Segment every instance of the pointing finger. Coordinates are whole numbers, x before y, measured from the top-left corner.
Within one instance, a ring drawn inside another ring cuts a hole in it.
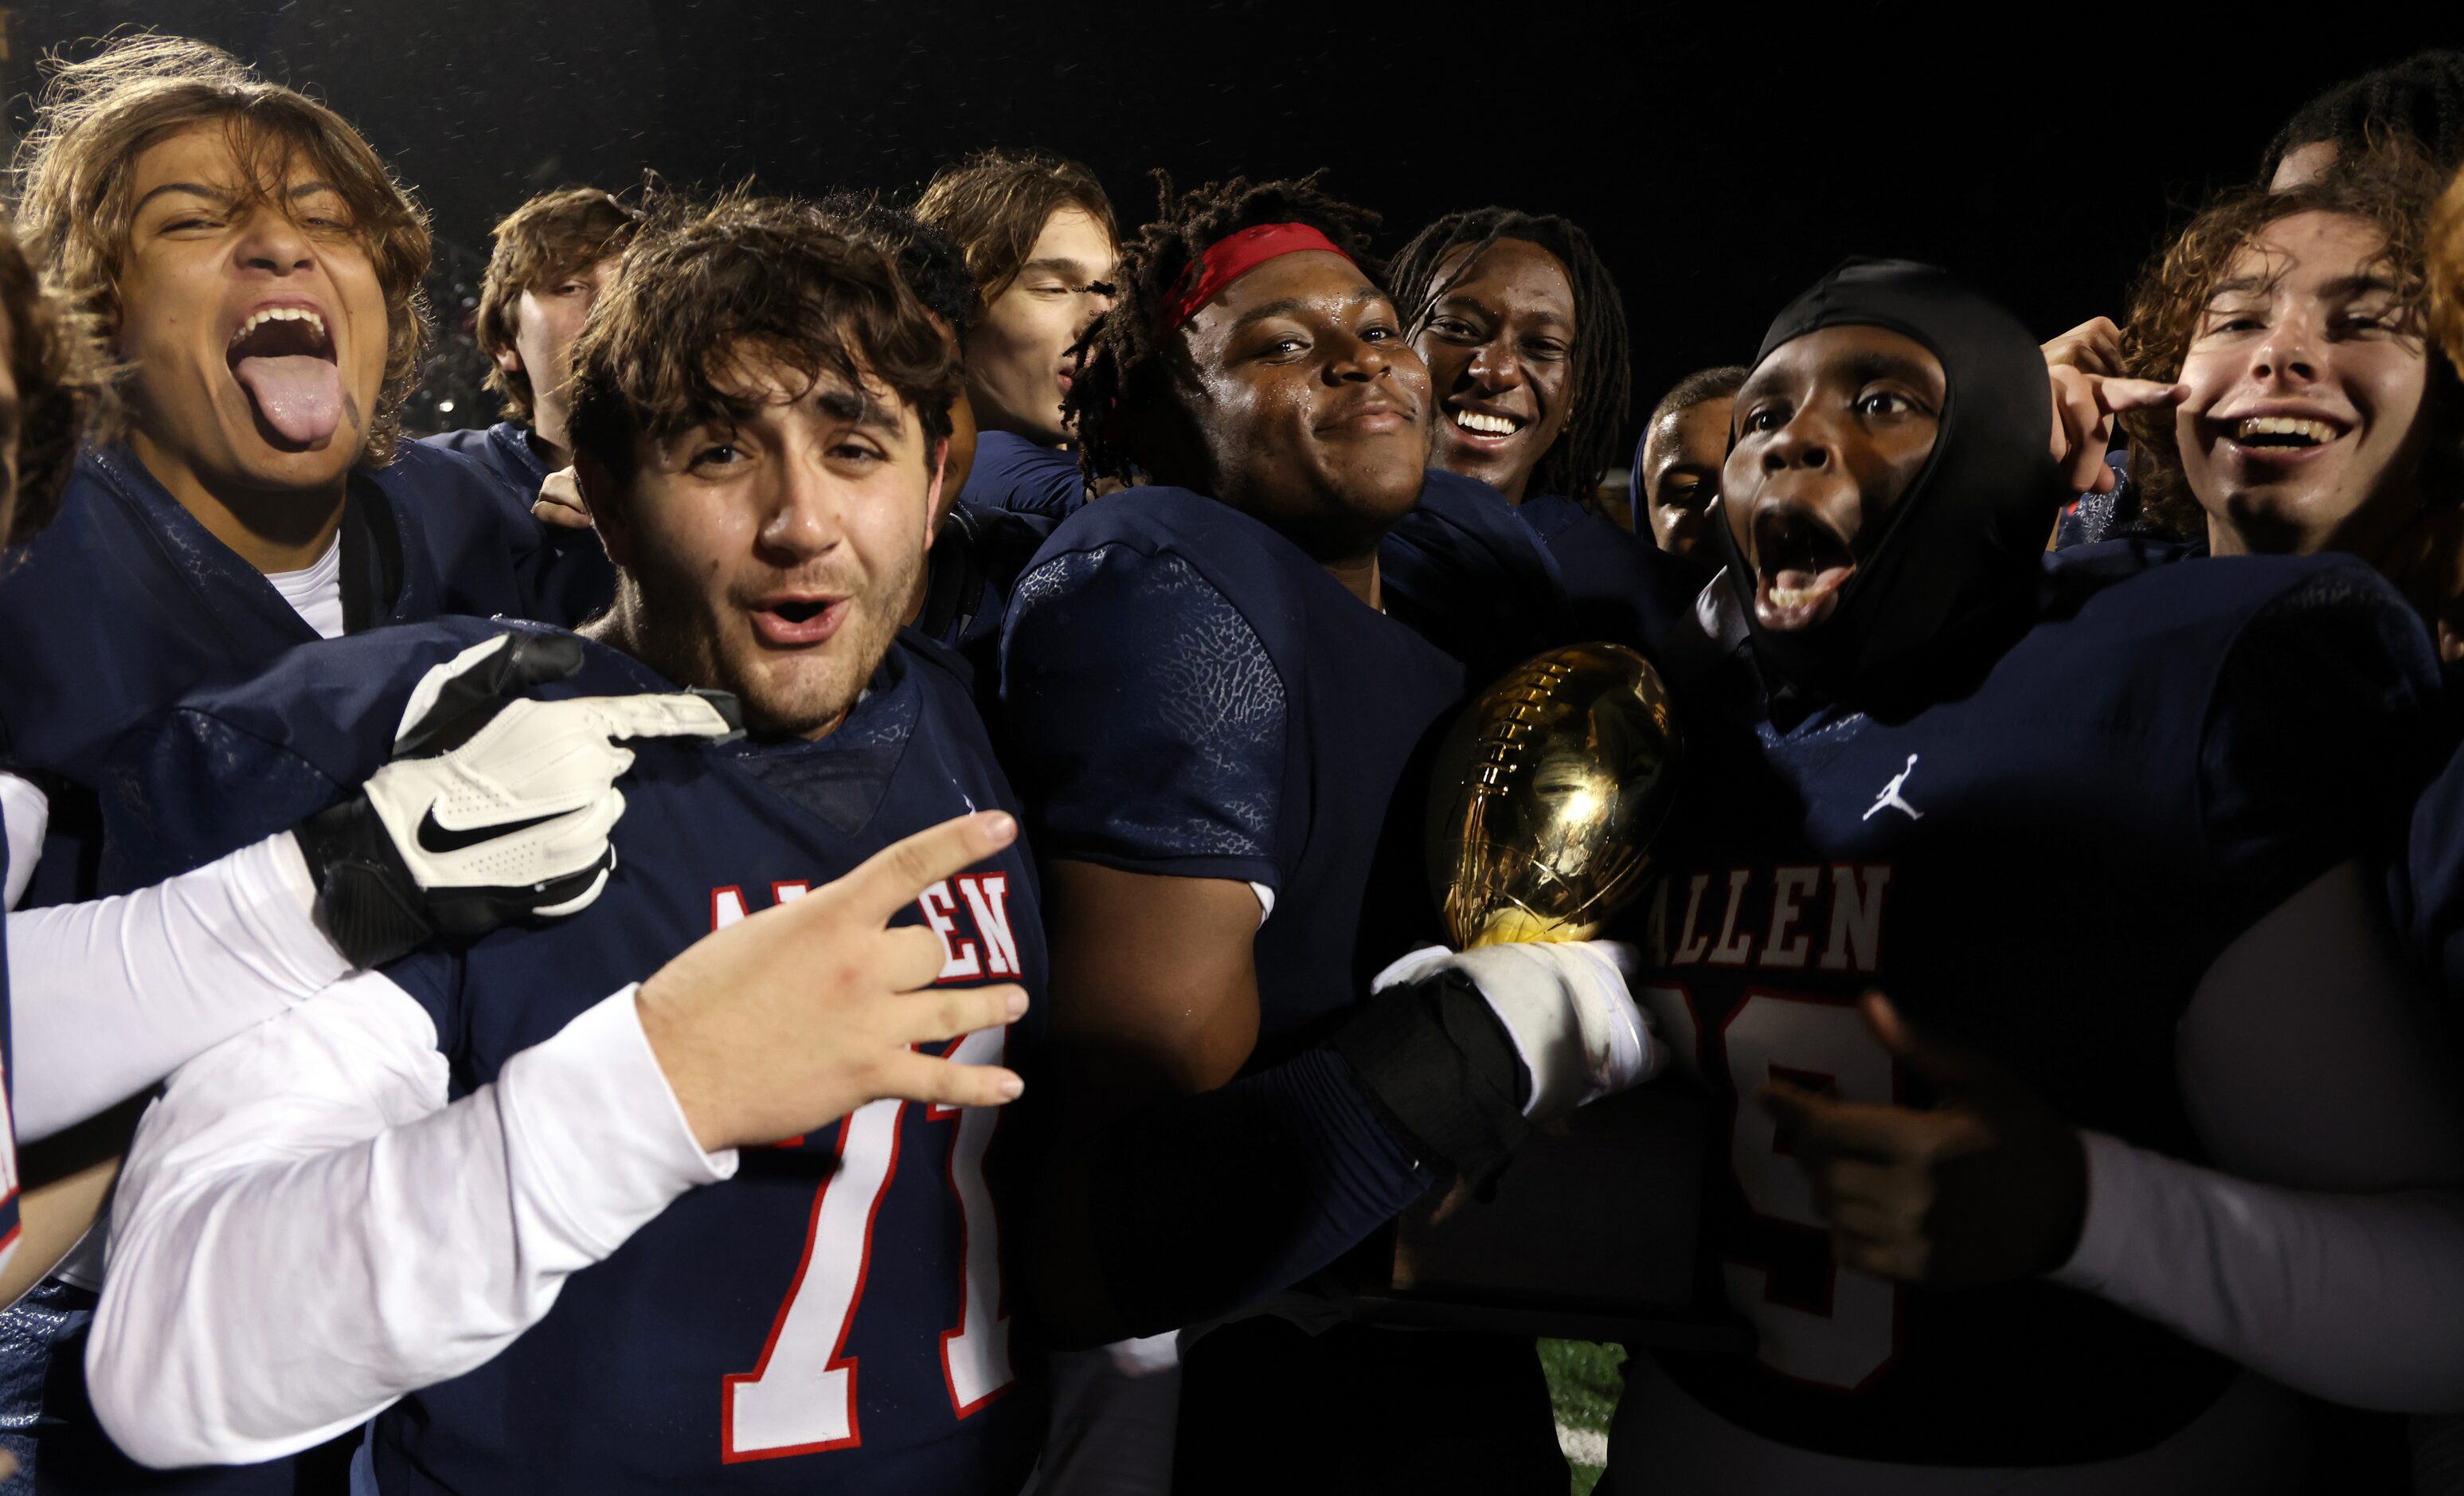
[[[693,693],[671,692],[629,695],[579,698],[562,704],[589,716],[605,737],[613,739],[670,737],[723,737],[737,730],[709,698]]]
[[[885,923],[899,910],[920,898],[923,891],[1008,847],[1018,836],[1015,819],[1003,811],[987,811],[954,819],[910,836],[878,852],[838,881],[850,911],[869,921]]]
[[[2105,410],[2116,413],[2167,407],[2180,404],[2189,393],[2187,385],[2149,380],[2115,377],[2101,380],[2097,386],[2098,399]]]

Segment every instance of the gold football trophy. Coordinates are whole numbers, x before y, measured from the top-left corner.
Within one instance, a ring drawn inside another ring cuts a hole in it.
[[[1551,649],[1517,667],[1476,701],[1457,723],[1441,748],[1431,792],[1428,826],[1428,873],[1457,948],[1506,942],[1585,940],[1641,891],[1649,865],[1648,844],[1670,809],[1683,747],[1664,686],[1653,665],[1631,649],[1608,643]]]
[[[1700,1103],[1681,1087],[1661,1082],[1591,1106],[1535,1130],[1485,1199],[1460,1183],[1406,1211],[1391,1236],[1364,1249],[1368,1278],[1354,1287],[1353,1313],[1367,1322],[1740,1351],[1754,1343],[1743,1322],[1694,1306],[1696,1225],[1705,1135]],[[1652,842],[1673,804],[1683,747],[1662,680],[1642,655],[1612,644],[1552,649],[1517,667],[1472,704],[1441,746],[1431,785],[1427,826],[1428,874],[1455,946],[1589,939],[1645,889]]]

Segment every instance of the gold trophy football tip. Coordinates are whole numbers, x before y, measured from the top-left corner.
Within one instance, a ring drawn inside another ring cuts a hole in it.
[[[1459,949],[1513,941],[1566,941],[1591,938],[1640,891],[1650,866],[1647,847],[1671,808],[1683,747],[1664,683],[1648,659],[1622,646],[1596,642],[1545,651],[1510,671],[1465,710],[1441,746],[1432,781],[1427,836],[1428,869],[1450,935]]]

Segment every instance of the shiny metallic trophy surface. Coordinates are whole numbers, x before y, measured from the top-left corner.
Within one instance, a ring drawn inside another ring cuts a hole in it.
[[[1460,1181],[1406,1210],[1390,1237],[1365,1249],[1367,1278],[1354,1287],[1354,1317],[1374,1323],[1742,1352],[1753,1347],[1752,1330],[1731,1315],[1695,1304],[1697,1225],[1706,1134],[1700,1097],[1665,1081],[1610,1098],[1536,1128],[1485,1197]],[[1649,883],[1651,843],[1673,806],[1683,749],[1663,681],[1642,655],[1612,644],[1552,649],[1518,666],[1473,703],[1441,745],[1430,791],[1427,830],[1428,873],[1455,946],[1590,939]]]
[[[1588,644],[1546,651],[1507,673],[1465,712],[1441,748],[1431,788],[1427,840],[1429,876],[1457,948],[1506,942],[1585,940],[1643,889],[1650,842],[1672,804],[1683,745],[1660,674],[1639,652],[1612,644]]]

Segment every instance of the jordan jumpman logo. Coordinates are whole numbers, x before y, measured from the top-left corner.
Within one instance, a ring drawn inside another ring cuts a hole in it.
[[[1870,820],[1874,814],[1886,807],[1902,810],[1912,820],[1922,820],[1924,814],[1904,800],[1901,793],[1902,788],[1919,761],[1919,755],[1912,754],[1907,757],[1906,766],[1884,786],[1874,804],[1864,814],[1859,820]]]

